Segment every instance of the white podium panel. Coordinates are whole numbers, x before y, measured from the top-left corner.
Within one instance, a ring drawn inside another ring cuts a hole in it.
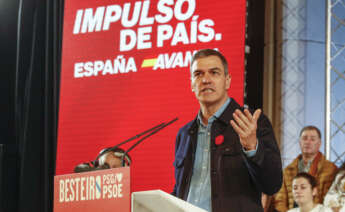
[[[132,204],[131,211],[134,212],[207,212],[207,211],[178,198],[160,190],[149,190],[151,191],[133,192],[132,195],[132,201],[131,206]]]

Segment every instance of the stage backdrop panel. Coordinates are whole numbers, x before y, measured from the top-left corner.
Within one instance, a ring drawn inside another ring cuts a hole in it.
[[[244,37],[245,27],[245,0],[210,1],[206,0],[154,0],[150,1],[110,0],[65,0],[63,46],[58,137],[57,163],[56,174],[70,174],[76,164],[93,160],[101,149],[112,146],[157,124],[178,117],[179,120],[146,140],[129,153],[133,160],[131,175],[133,190],[161,189],[171,193],[174,182],[173,164],[175,139],[178,129],[196,116],[199,106],[191,90],[189,67],[192,54],[197,50],[205,48],[217,48],[227,57],[232,78],[229,94],[235,98],[239,103],[243,102]],[[128,148],[130,144],[123,147]]]

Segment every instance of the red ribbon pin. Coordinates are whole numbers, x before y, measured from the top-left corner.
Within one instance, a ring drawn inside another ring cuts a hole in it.
[[[218,135],[215,139],[215,144],[217,145],[221,145],[224,141],[224,136],[222,135]]]

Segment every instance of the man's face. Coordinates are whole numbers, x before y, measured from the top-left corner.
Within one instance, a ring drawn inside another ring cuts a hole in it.
[[[113,152],[110,152],[106,154],[105,163],[105,164],[109,165],[110,168],[117,168],[122,167],[121,159],[120,158],[115,156]]]
[[[319,150],[321,145],[321,141],[316,130],[306,130],[301,134],[300,141],[300,145],[302,153],[303,154],[307,155],[312,156],[317,154]]]
[[[220,58],[212,55],[213,56],[209,56],[195,60],[192,65],[191,76],[191,88],[194,93],[200,104],[207,105],[222,105],[228,97],[227,92],[230,86],[231,79],[229,75],[225,75],[224,68]]]

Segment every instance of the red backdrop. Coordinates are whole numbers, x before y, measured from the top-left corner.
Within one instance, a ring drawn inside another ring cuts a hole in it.
[[[93,160],[101,149],[112,146],[157,124],[178,117],[178,121],[145,141],[130,152],[133,162],[132,167],[133,191],[155,189],[160,189],[170,192],[174,183],[173,168],[175,137],[179,128],[196,116],[199,106],[190,87],[189,62],[193,51],[205,48],[218,48],[228,59],[232,81],[229,94],[239,102],[243,102],[244,35],[245,23],[245,0],[212,1],[204,0],[164,0],[144,1],[104,0],[100,1],[90,0],[65,0],[60,107],[59,118],[57,164],[56,173],[61,174],[71,173],[76,164]],[[130,144],[123,147],[128,148]]]

